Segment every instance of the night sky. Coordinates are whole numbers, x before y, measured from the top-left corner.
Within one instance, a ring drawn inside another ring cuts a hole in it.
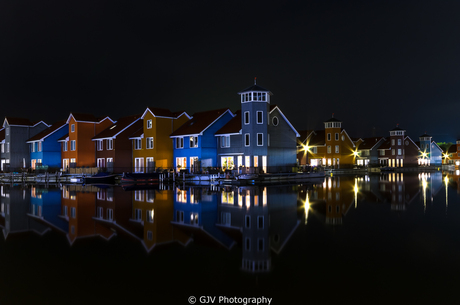
[[[8,116],[25,117],[50,123],[67,117],[71,111],[91,113],[114,118],[143,112],[147,106],[168,108],[174,111],[184,110],[190,113],[225,107],[235,111],[241,107],[237,92],[252,85],[255,76],[259,85],[273,91],[272,103],[277,104],[298,130],[317,128],[334,113],[351,137],[386,136],[397,124],[415,139],[427,131],[435,141],[455,141],[460,135],[460,85],[460,1],[223,1],[63,1],[9,0],[0,2],[0,117]]]

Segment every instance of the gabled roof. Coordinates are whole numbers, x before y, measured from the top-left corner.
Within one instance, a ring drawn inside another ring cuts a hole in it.
[[[220,109],[195,113],[191,119],[185,123],[169,136],[174,137],[190,135],[202,135],[205,130],[207,129],[215,122],[227,112],[234,118],[234,115],[229,108],[224,108]]]
[[[66,121],[62,120],[53,124],[49,127],[31,138],[27,140],[27,143],[29,143],[37,141],[43,141],[44,139],[60,129],[66,126],[67,125]]]
[[[270,115],[275,109],[278,109],[279,112],[283,118],[286,122],[291,128],[295,133],[296,135],[296,137],[300,137],[300,135],[294,127],[289,121],[280,109],[279,107],[274,105],[270,111]]]
[[[324,123],[331,122],[343,122],[333,117],[332,116],[329,120],[325,121],[324,122]]]
[[[185,112],[184,111],[180,112],[173,112],[168,109],[164,108],[149,107],[148,106],[142,115],[142,117],[143,119],[147,112],[149,112],[155,117],[160,117],[169,118],[173,118],[171,119],[177,118],[184,114],[190,119],[190,116]]]
[[[92,114],[76,113],[70,113],[66,123],[69,123],[71,117],[73,117],[74,118],[76,122],[95,123],[99,123],[108,118],[113,123],[115,123],[116,122],[109,117],[97,118]]]
[[[264,88],[258,85],[254,84],[254,85],[247,88],[243,90],[238,92],[238,94],[255,91],[262,92],[267,92],[271,95],[273,95],[273,93],[267,89]]]
[[[314,130],[301,130],[300,132],[299,130],[300,137],[299,141],[302,143],[306,142],[307,139]]]
[[[141,127],[135,131],[130,135],[129,139],[133,139],[142,138],[143,136],[143,126],[139,126]]]
[[[124,131],[128,128],[134,126],[133,128],[137,129],[141,127],[143,123],[141,119],[141,114],[136,114],[138,115],[133,115],[121,118],[115,123],[98,134],[92,138],[92,140],[101,139],[106,139],[110,138],[112,139]]]
[[[231,119],[231,120],[215,133],[216,136],[234,134],[239,134],[242,128],[241,123],[241,110],[239,110],[235,112],[235,117]]]
[[[386,149],[391,149],[391,140],[389,139],[384,139],[386,140],[382,143],[378,149],[383,149],[388,150]]]
[[[309,141],[308,140],[308,145],[313,146],[318,146],[325,145],[325,131],[323,130],[317,130],[319,131],[314,131],[311,133]]]
[[[404,140],[405,141],[409,139],[417,148],[419,150],[420,150],[420,146],[415,143],[409,136],[406,136]]]
[[[406,131],[403,129],[399,128],[399,124],[393,129],[389,131]]]
[[[2,126],[5,127],[5,125],[7,122],[9,126],[18,126],[29,127],[33,127],[41,123],[48,127],[51,125],[46,124],[44,121],[32,122],[28,119],[24,118],[6,117],[5,116],[4,122]]]
[[[386,139],[383,137],[372,137],[368,138],[364,138],[362,143],[359,145],[358,150],[371,150],[379,143],[384,141]]]

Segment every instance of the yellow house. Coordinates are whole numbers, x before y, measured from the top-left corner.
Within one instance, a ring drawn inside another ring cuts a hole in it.
[[[333,117],[325,122],[324,121],[325,129],[320,131],[311,131],[301,143],[298,147],[298,159],[301,165],[307,164],[313,166],[331,166],[335,168],[346,168],[354,166],[357,154],[356,150],[361,140],[353,141],[345,130],[341,126],[341,121]]]
[[[135,132],[130,138],[133,142],[133,172],[140,173],[151,172],[158,168],[173,168],[173,142],[169,135],[191,118],[186,112],[174,113],[167,109],[147,107],[142,116],[143,124],[142,128]]]

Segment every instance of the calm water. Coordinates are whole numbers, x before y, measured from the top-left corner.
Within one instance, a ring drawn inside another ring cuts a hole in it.
[[[217,297],[213,304],[225,304],[219,297],[261,297],[272,298],[271,304],[456,304],[460,278],[460,200],[455,177],[446,178],[440,173],[425,174],[392,174],[356,177],[328,177],[315,183],[258,187],[168,186],[133,188],[63,185],[58,186],[2,185],[0,225],[3,231],[0,238],[0,304],[188,304],[189,296],[195,296],[199,305],[201,296]]]

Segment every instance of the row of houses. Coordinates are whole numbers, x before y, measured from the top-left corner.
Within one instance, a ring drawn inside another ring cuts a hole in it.
[[[443,150],[426,134],[420,136],[418,141],[411,140],[404,129],[397,127],[391,130],[389,136],[368,138],[351,138],[342,126],[342,122],[334,117],[324,122],[324,130],[297,131],[278,106],[271,104],[272,92],[254,83],[254,85],[239,92],[241,109],[233,113],[229,108],[224,108],[190,114],[186,112],[175,112],[162,108],[147,107],[143,113],[124,117],[116,121],[109,117],[97,118],[93,115],[72,112],[66,119],[50,125],[42,121],[36,122],[21,118],[6,117],[0,131],[1,171],[16,171],[22,169],[61,169],[65,171],[74,168],[95,167],[111,172],[149,172],[160,169],[188,170],[194,172],[206,171],[212,168],[237,169],[252,172],[290,172],[299,165],[326,166],[345,168],[358,165],[399,167],[442,164]]]
[[[224,108],[196,113],[192,116],[185,112],[172,112],[168,109],[148,107],[142,114],[127,116],[116,121],[109,117],[97,118],[92,114],[70,113],[67,119],[50,125],[42,121],[32,122],[28,119],[5,117],[0,133],[1,155],[1,171],[8,171],[28,168],[35,169],[60,169],[67,170],[71,168],[96,167],[112,172],[149,172],[159,169],[186,169],[192,171],[205,171],[212,168],[234,169],[244,167],[251,171],[257,170],[266,172],[275,171],[291,171],[296,165],[296,147],[299,134],[277,106],[270,103],[272,92],[255,84],[240,92],[241,110],[233,112],[228,108]]]

